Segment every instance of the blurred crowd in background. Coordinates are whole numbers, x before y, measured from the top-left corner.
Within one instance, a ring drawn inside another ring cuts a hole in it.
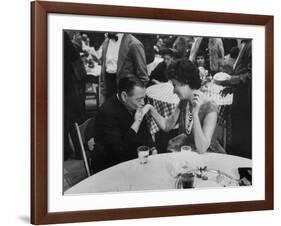
[[[242,139],[243,147],[235,147],[235,145],[230,145],[228,149],[229,154],[234,149],[251,149],[251,140],[248,136],[251,135],[251,40],[233,38],[201,37],[170,35],[138,34],[123,34],[122,38],[128,37],[128,51],[135,52],[131,59],[124,60],[127,65],[127,70],[122,71],[122,76],[127,73],[131,73],[136,74],[145,85],[147,87],[160,83],[168,81],[167,73],[171,65],[180,60],[186,59],[192,62],[198,67],[203,88],[205,82],[211,80],[216,73],[223,72],[233,76],[233,80],[229,81],[220,95],[234,94],[233,103],[230,110],[228,110],[228,115],[232,115],[232,139],[237,141],[232,141],[233,144],[240,144]],[[93,116],[101,104],[107,99],[108,91],[116,92],[114,85],[111,81],[104,81],[103,73],[108,74],[103,65],[106,53],[105,45],[108,40],[114,39],[118,40],[118,36],[114,33],[69,30],[63,32],[64,44],[64,158],[67,159],[71,156],[72,151],[69,145],[69,137],[74,131],[74,122],[80,124],[89,118]],[[86,105],[90,102],[86,94],[90,89],[94,89],[95,97],[95,107],[90,107]],[[138,61],[138,66],[130,71],[130,61]],[[121,67],[118,62],[117,68],[114,72],[117,76]],[[104,83],[107,83],[108,89],[104,92]],[[251,153],[244,156],[251,158]],[[122,57],[122,53],[119,53],[118,57]],[[145,64],[145,68],[142,68],[141,64]],[[133,46],[131,42],[137,43]],[[245,137],[248,139],[244,142]]]

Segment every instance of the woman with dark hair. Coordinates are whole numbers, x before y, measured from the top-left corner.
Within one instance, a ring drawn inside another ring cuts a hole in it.
[[[199,90],[201,86],[201,82],[198,69],[191,61],[185,60],[180,60],[171,66],[168,75],[174,87],[174,92],[179,97],[180,101],[173,114],[169,118],[165,118],[160,115],[153,106],[150,106],[150,111],[152,116],[155,120],[159,128],[167,132],[175,128],[175,124],[179,123],[179,135],[169,141],[167,150],[178,151],[182,145],[189,145],[200,153],[206,152],[210,146],[214,131],[215,131],[218,114],[217,109],[217,105],[207,97]]]
[[[224,52],[223,43],[221,38],[214,38],[208,37],[210,38],[204,37],[196,37],[194,42],[192,46],[189,58],[192,62],[195,62],[195,59],[198,51],[200,50],[204,52],[205,52],[206,58],[206,66],[211,74],[212,76],[218,72],[221,71],[222,65],[223,67]]]
[[[199,70],[200,79],[202,80],[202,84],[205,83],[206,83],[206,78],[208,75],[209,70],[210,69],[206,68],[206,60],[205,53],[202,51],[200,50],[197,52],[196,59],[195,63]]]

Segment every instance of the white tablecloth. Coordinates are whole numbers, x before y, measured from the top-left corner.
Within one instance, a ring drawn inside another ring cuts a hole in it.
[[[149,156],[147,164],[140,164],[138,159],[128,161],[109,168],[89,177],[66,191],[65,194],[79,194],[84,193],[107,192],[125,191],[148,190],[175,189],[176,178],[175,177],[175,170],[181,163],[185,161],[189,162],[192,167],[202,167],[206,166],[211,169],[215,169],[220,170],[235,178],[239,179],[238,171],[238,167],[252,167],[252,161],[248,159],[230,155],[213,153],[199,154],[195,152],[177,152],[173,153],[161,154]]]

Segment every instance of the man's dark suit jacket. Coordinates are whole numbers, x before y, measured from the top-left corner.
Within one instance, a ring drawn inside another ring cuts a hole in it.
[[[70,156],[72,152],[69,143],[69,139],[68,134],[70,133],[72,136],[74,138],[74,122],[81,123],[85,118],[85,84],[86,72],[78,50],[76,45],[72,42],[67,32],[64,32],[64,44],[63,42],[64,64],[63,76],[64,82],[63,88],[64,96],[64,159],[66,159]],[[73,138],[74,145],[76,145],[77,141]]]
[[[234,86],[233,97],[233,102],[231,108],[232,139],[232,150],[231,154],[237,155],[248,158],[252,158],[252,80],[250,75],[246,81],[240,83]],[[247,39],[245,45],[238,57],[236,65],[234,69],[233,75],[239,75],[247,73],[252,74],[252,41]]]
[[[125,161],[137,158],[137,147],[142,145],[146,145],[151,147],[153,143],[151,136],[148,131],[146,124],[145,119],[143,120],[137,134],[133,129],[130,128],[134,121],[134,113],[130,113],[122,103],[118,100],[117,96],[113,96],[104,103],[98,111],[96,116],[94,130],[95,147],[94,151],[93,166],[93,171],[97,172],[104,169],[119,163]]]
[[[147,86],[147,87],[155,84],[152,80],[154,79],[160,82],[168,82],[168,69],[165,62],[163,61],[159,63],[156,67],[151,73],[150,78],[150,80]]]

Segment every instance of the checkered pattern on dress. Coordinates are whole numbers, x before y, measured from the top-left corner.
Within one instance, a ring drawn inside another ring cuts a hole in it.
[[[170,96],[175,95],[172,90],[173,90],[172,84],[163,83],[161,84],[155,85],[148,88],[147,99],[149,104],[153,105],[160,115],[164,117],[169,117],[175,110],[177,104],[174,100],[172,103],[168,101]],[[202,92],[217,104],[219,108],[219,112],[220,116],[224,115],[224,106],[232,104],[233,98],[233,94],[229,94],[224,97],[220,96],[220,91],[224,88],[212,82],[207,84],[207,88],[202,90]],[[150,132],[152,134],[156,134],[160,130],[156,123],[150,114],[147,114],[145,118]],[[223,124],[226,117],[219,117],[219,124]]]
[[[173,114],[177,105],[179,101],[178,97],[173,93],[173,87],[171,83],[162,83],[151,86],[147,90],[147,102],[153,106],[155,107],[159,114],[166,118]],[[150,133],[153,135],[159,131],[160,130],[157,125],[156,123],[150,114],[146,114],[146,122],[147,122]]]
[[[148,97],[147,99],[149,104],[150,104],[155,107],[155,108],[160,115],[166,118],[173,114],[174,110],[175,112],[176,106],[178,104],[172,103],[170,103],[158,100]],[[148,126],[149,130],[151,134],[155,134],[160,130],[156,123],[150,114],[148,114],[146,115],[146,119]]]

